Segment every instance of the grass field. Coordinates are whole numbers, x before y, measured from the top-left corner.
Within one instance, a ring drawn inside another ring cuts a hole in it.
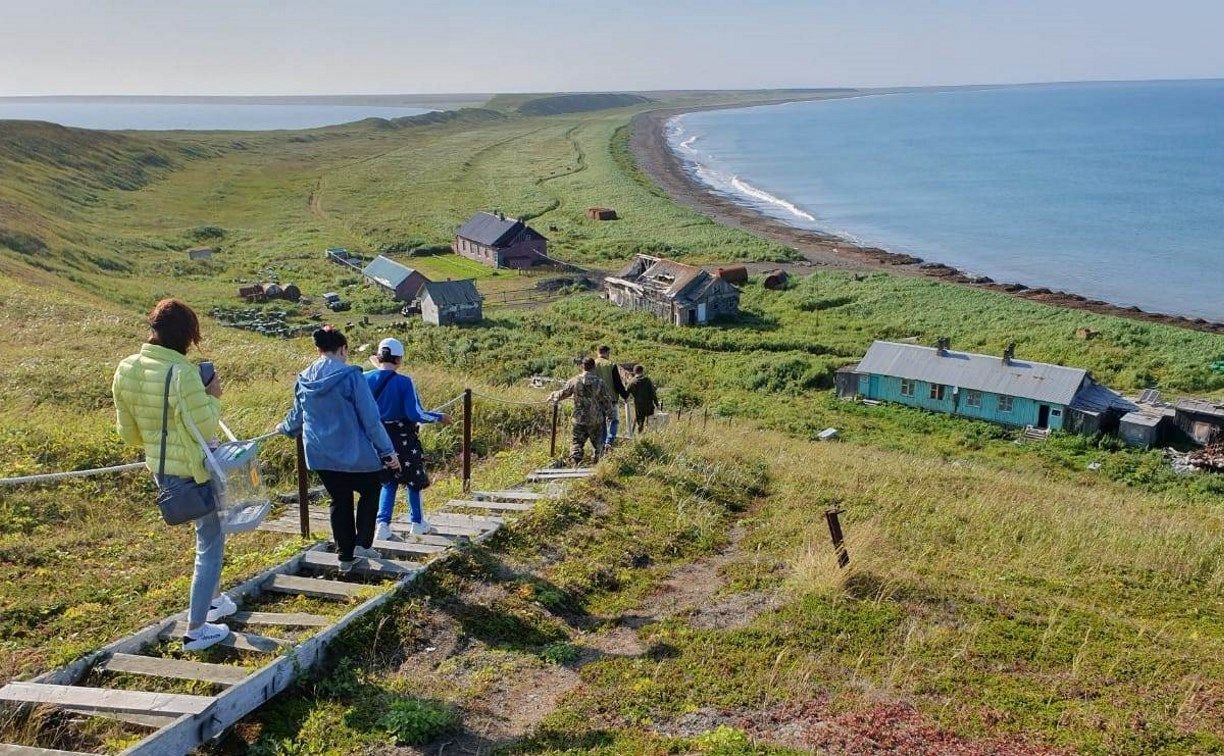
[[[681,94],[664,103],[545,117],[515,115],[526,98],[508,98],[426,123],[362,124],[297,133],[124,136],[0,123],[0,477],[132,460],[111,430],[110,372],[142,339],[141,315],[159,296],[178,295],[206,313],[248,281],[295,281],[310,296],[336,289],[356,306],[337,318],[358,345],[397,334],[430,404],[470,387],[538,399],[523,377],[568,374],[573,356],[604,342],[651,369],[669,407],[695,410],[696,423],[622,449],[595,481],[495,542],[450,563],[418,591],[345,637],[333,671],[241,726],[222,749],[263,753],[346,753],[408,746],[422,730],[435,742],[516,752],[761,753],[886,743],[896,752],[1026,753],[1051,747],[1098,753],[1207,753],[1224,747],[1222,477],[1175,477],[1158,454],[1066,435],[1023,447],[998,427],[899,408],[837,402],[830,391],[832,370],[856,359],[873,338],[952,338],[954,347],[995,354],[1012,339],[1023,357],[1081,366],[1112,387],[1224,397],[1224,377],[1207,369],[1224,355],[1220,336],[1055,308],[936,282],[878,274],[818,273],[781,292],[745,286],[742,319],[716,327],[682,331],[580,294],[528,312],[495,307],[481,326],[437,329],[404,320],[383,296],[322,256],[329,245],[394,256],[436,278],[474,277],[488,295],[531,286],[538,278],[492,271],[436,250],[475,209],[527,216],[551,238],[553,255],[599,268],[641,251],[703,261],[788,259],[791,250],[716,224],[667,200],[631,166],[626,123],[641,108],[703,99]],[[146,476],[0,491],[0,679],[36,673],[180,608],[189,572],[187,534],[158,524]],[[265,338],[207,321],[203,355],[218,363],[235,431],[260,434],[281,417],[294,373],[311,358],[308,341]],[[484,481],[507,482],[542,459],[543,411],[481,404],[476,437]],[[224,578],[230,584],[294,550],[295,541],[258,534],[235,540]],[[853,568],[835,569],[822,514],[835,501],[844,507]],[[428,432],[427,450],[443,477],[430,502],[451,494],[455,429]],[[133,733],[104,727],[60,746],[116,749]],[[274,484],[288,483],[292,448],[274,440],[265,457]],[[0,718],[1,737],[31,740],[40,723]],[[615,206],[623,220],[599,224],[583,217],[587,205]],[[212,261],[188,262],[181,250],[198,243],[220,247]],[[305,322],[317,307],[265,304]],[[814,432],[839,427],[843,444],[813,444]],[[1081,326],[1100,332],[1092,341],[1075,338]]]

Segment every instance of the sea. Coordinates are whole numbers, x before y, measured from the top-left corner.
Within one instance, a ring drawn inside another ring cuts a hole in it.
[[[373,117],[390,119],[422,114],[430,111],[424,108],[370,105],[246,102],[91,100],[52,101],[48,100],[0,99],[0,119],[31,120],[46,121],[66,126],[105,130],[227,130],[259,131],[314,128],[351,122]]]
[[[948,264],[974,275],[1065,291],[1149,311],[1224,321],[1224,79],[1162,82],[1069,84],[909,92],[684,114],[670,121],[667,139],[693,176],[723,196],[792,225],[837,234],[857,242]]]

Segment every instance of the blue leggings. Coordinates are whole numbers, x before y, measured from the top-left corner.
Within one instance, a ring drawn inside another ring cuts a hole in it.
[[[397,490],[400,484],[396,481],[382,484],[377,517],[377,522],[389,524],[392,520]],[[409,505],[411,521],[415,523],[419,523],[424,521],[422,506],[421,490],[406,486],[406,497]]]

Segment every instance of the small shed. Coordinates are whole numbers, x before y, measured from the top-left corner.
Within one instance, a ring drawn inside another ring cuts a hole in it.
[[[739,266],[719,267],[716,271],[717,277],[728,283],[735,285],[741,285],[747,283],[749,276],[746,266]]]
[[[379,255],[363,269],[362,273],[368,282],[376,285],[390,293],[399,301],[410,302],[417,298],[423,285],[429,280],[419,272],[383,256]]]
[[[1189,398],[1178,401],[1175,405],[1175,424],[1196,443],[1205,445],[1224,437],[1224,406],[1198,399]]]
[[[422,287],[420,301],[422,321],[436,325],[478,322],[482,319],[482,299],[472,279],[458,281],[428,282]]]
[[[212,247],[200,246],[188,249],[187,253],[189,260],[205,260],[210,259],[217,250]]]
[[[837,397],[844,399],[850,399],[858,396],[860,385],[860,374],[858,371],[858,363],[854,363],[837,369],[834,376],[834,380]]]
[[[616,210],[604,207],[589,207],[586,211],[586,217],[591,220],[602,221],[618,220],[618,216]]]
[[[772,290],[781,290],[786,288],[789,280],[789,276],[787,272],[783,270],[778,269],[766,272],[763,282],[764,288]]]
[[[1161,439],[1161,427],[1164,418],[1160,415],[1137,411],[1127,413],[1120,419],[1118,431],[1119,437],[1129,445],[1148,448],[1157,445]]]
[[[250,302],[261,302],[266,300],[267,298],[262,285],[254,284],[254,285],[238,287],[238,297]]]

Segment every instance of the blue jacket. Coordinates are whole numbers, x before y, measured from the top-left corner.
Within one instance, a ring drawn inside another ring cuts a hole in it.
[[[365,378],[373,393],[384,380],[388,381],[376,401],[383,421],[399,421],[404,420],[417,423],[432,423],[440,421],[443,414],[427,411],[423,407],[413,381],[409,376],[388,370],[377,369],[366,371]],[[392,374],[390,378],[383,377],[388,373]]]
[[[300,373],[294,389],[294,404],[277,431],[291,437],[303,436],[308,469],[359,473],[383,470],[382,458],[395,452],[391,441],[382,424],[377,406],[359,368],[328,357],[321,357]]]

